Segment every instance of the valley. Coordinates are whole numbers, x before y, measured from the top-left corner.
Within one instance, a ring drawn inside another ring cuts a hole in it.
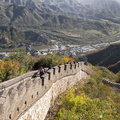
[[[95,120],[119,120],[120,118],[120,77],[120,0],[0,0],[0,120],[39,120]]]

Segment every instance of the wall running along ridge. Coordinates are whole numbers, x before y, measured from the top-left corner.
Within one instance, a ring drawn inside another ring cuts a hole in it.
[[[103,83],[112,87],[114,87],[120,89],[120,84],[118,83],[113,82],[103,79],[102,81]]]
[[[89,76],[92,72],[92,70],[82,62],[78,62],[80,63],[73,64],[69,64],[57,66],[52,69],[49,69],[41,78],[39,77],[32,78],[32,77],[37,71],[30,72],[15,78],[2,83],[0,83],[0,120],[44,120],[47,113],[50,107],[50,106],[54,104],[54,100],[58,97],[58,95],[75,84],[79,81],[83,79],[89,78]]]

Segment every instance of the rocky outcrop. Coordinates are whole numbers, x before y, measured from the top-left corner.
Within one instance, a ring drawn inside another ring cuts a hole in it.
[[[0,44],[5,44],[9,43],[9,39],[6,37],[0,39]]]

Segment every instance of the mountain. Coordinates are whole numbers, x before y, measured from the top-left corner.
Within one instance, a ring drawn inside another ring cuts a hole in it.
[[[50,14],[54,15],[55,14],[60,14],[75,17],[79,18],[80,17],[98,20],[104,19],[105,20],[109,20],[116,23],[119,23],[120,19],[120,3],[116,0],[84,0],[86,1],[80,0],[82,1],[76,0],[8,0],[0,0],[5,2],[12,3],[23,6],[30,8],[44,14]]]
[[[3,25],[19,25],[17,24],[23,25],[27,25],[25,26],[33,24],[34,26],[34,24],[38,24],[39,22],[39,24],[43,22],[45,20],[39,15],[41,14],[29,8],[23,6],[19,6],[15,4],[8,4],[0,3],[0,7],[1,11],[0,10],[1,18],[2,20],[0,24]]]
[[[31,43],[33,45],[39,45],[46,44],[46,45],[50,42],[49,39],[44,38],[41,34],[38,33],[31,30],[29,30],[23,31],[15,27],[9,26],[11,27],[6,26],[2,26],[1,28],[0,26],[0,32],[1,34],[2,32],[2,36],[0,33],[0,45],[1,48],[5,48],[7,45],[7,48],[11,48],[25,46],[25,44]]]
[[[94,65],[104,66],[108,68],[110,70],[116,73],[120,71],[120,42],[119,44],[117,43],[118,44],[113,44],[102,50],[89,54],[86,56],[88,58],[88,62],[92,63]]]
[[[97,2],[93,4],[93,1],[91,1],[91,4],[84,4],[78,0],[0,0],[0,19],[1,17],[0,26],[0,42],[6,44],[3,46],[9,47],[9,44],[13,44],[17,38],[13,35],[17,34],[22,33],[22,40],[19,34],[18,42],[19,40],[23,43],[27,43],[30,41],[34,41],[36,42],[37,37],[34,37],[38,35],[44,38],[39,41],[40,43],[38,44],[38,42],[33,45],[49,44],[52,44],[51,40],[59,41],[63,43],[64,44],[88,44],[98,43],[106,41],[113,41],[118,39],[120,27],[119,22],[119,11],[118,13],[120,7],[118,3],[111,0],[109,2],[106,0],[102,1],[100,6],[104,6],[102,7],[96,7],[97,5],[100,1],[101,0],[96,0]],[[14,34],[9,34],[12,32],[8,32],[8,33],[4,31],[4,27],[6,27],[8,31],[12,27],[17,29]],[[106,3],[107,7],[105,9],[103,2]],[[36,35],[32,38],[31,33],[31,32]],[[31,36],[31,38],[28,37],[30,40],[27,39],[26,34],[27,32],[27,36]],[[45,40],[46,42],[42,41]]]
[[[99,9],[99,14],[101,14],[103,18],[114,22],[119,22],[120,18],[120,11],[119,13],[120,9],[120,5],[117,1],[113,0],[96,0],[98,1],[94,0],[94,2],[92,4],[93,7],[98,7],[96,8],[101,9],[100,11]]]
[[[108,66],[108,68],[109,70],[114,72],[115,73],[119,72],[120,70],[120,61],[118,61],[118,62],[112,65]]]
[[[58,7],[64,11],[67,15],[75,16],[76,15],[77,17],[81,17],[97,19],[97,18],[100,19],[107,19],[111,20],[109,19],[113,17],[117,18],[115,17],[120,17],[120,5],[118,1],[116,0],[85,0],[87,1],[80,0],[82,1],[78,0],[42,0],[42,4],[43,3],[50,5],[53,5]],[[87,4],[84,4],[85,3]]]
[[[36,10],[40,12],[43,12],[51,14],[61,14],[69,16],[80,17],[88,18],[93,19],[105,19],[110,20],[114,22],[119,22],[120,18],[120,12],[119,14],[120,9],[120,5],[118,1],[116,0],[84,0],[78,1],[80,0],[8,0],[0,0],[1,1],[5,1],[11,3],[17,4],[19,5],[26,6],[33,9],[34,10]],[[113,18],[114,16],[114,20]]]

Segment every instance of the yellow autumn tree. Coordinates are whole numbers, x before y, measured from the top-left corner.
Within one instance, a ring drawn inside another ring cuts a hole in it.
[[[71,62],[76,61],[72,58],[71,58],[64,56],[61,60],[63,64],[66,64],[68,62],[73,63]]]
[[[16,61],[16,62],[11,60],[7,61],[3,61],[5,60],[1,61],[0,62],[0,81],[5,81],[17,75],[20,67],[20,63]]]

